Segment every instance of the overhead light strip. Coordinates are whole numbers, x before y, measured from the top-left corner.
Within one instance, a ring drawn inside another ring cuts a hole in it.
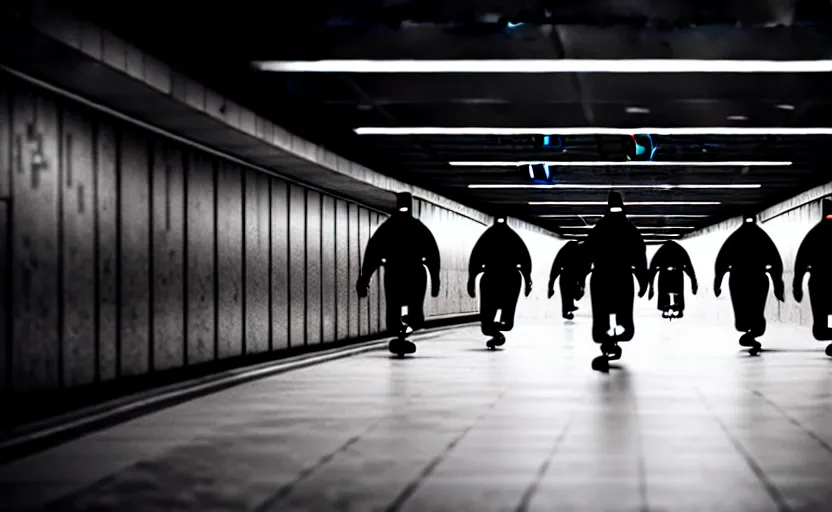
[[[745,167],[760,166],[775,167],[790,166],[794,163],[790,161],[691,161],[687,162],[679,161],[480,161],[450,161],[448,165],[463,167],[517,167],[531,165],[539,165],[563,167],[665,167],[669,166],[678,167]]]
[[[722,202],[698,201],[645,201],[641,202],[625,202],[624,206],[666,206],[689,205],[701,206],[710,205],[720,205]],[[582,206],[586,205],[605,206],[609,203],[605,201],[532,201],[527,204],[534,206],[558,205],[567,206]]]
[[[681,214],[626,214],[627,218],[706,218],[711,216],[709,215]],[[541,214],[535,216],[543,218],[582,218],[603,217],[605,214]]]
[[[637,226],[637,229],[658,230],[686,229],[696,229],[696,226]],[[593,225],[565,226],[559,226],[559,229],[591,229],[595,226]]]
[[[566,136],[573,135],[608,135],[627,136],[640,134],[657,135],[772,135],[832,135],[832,127],[685,127],[669,128],[649,127],[627,128],[591,127],[564,127],[518,128],[482,127],[361,127],[353,129],[357,135],[477,135],[481,136],[522,135],[557,135]]]
[[[761,60],[709,60],[687,59],[521,59],[393,60],[339,59],[334,60],[280,61],[255,61],[251,63],[256,70],[272,72],[356,73],[524,73],[540,74],[563,73],[760,73],[823,73],[832,72],[832,60],[801,60],[783,61]]]
[[[757,189],[763,186],[760,184],[683,184],[673,185],[667,184],[645,185],[579,184],[469,184],[468,189],[606,189],[643,189],[662,190],[685,189]]]

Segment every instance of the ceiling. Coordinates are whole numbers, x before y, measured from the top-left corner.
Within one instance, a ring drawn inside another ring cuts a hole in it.
[[[832,4],[827,0],[724,1],[618,0],[524,1],[356,0],[346,1],[177,3],[176,10],[157,0],[118,2],[79,0],[72,5],[114,32],[298,134],[380,172],[436,192],[489,213],[512,215],[568,237],[583,232],[605,208],[601,205],[536,205],[528,203],[562,201],[605,201],[610,186],[683,185],[688,188],[621,189],[626,202],[708,202],[714,205],[632,205],[627,210],[644,233],[681,235],[751,209],[757,211],[831,179],[826,163],[832,135],[653,135],[653,166],[551,166],[549,184],[595,186],[599,188],[468,188],[472,185],[531,185],[527,166],[450,166],[451,161],[623,161],[634,154],[630,135],[564,135],[556,130],[573,127],[832,127],[832,73],[289,73],[256,71],[251,61],[343,59],[687,59],[785,60],[832,59]],[[534,135],[356,135],[357,127],[485,127],[554,128]],[[662,166],[655,162],[674,161],[791,161],[789,166]],[[699,185],[760,185],[760,188],[692,188]]]

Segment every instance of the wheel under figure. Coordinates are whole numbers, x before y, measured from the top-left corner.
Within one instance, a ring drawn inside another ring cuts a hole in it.
[[[563,318],[569,320],[574,319],[574,311],[579,309],[574,303],[583,297],[585,289],[585,280],[590,271],[588,258],[585,254],[584,243],[572,240],[566,243],[558,252],[552,265],[549,279],[547,296],[551,299],[554,295],[554,283],[560,277],[559,286],[561,295],[562,311]]]
[[[805,274],[809,272],[810,278],[808,283],[811,307],[813,315],[813,336],[820,341],[827,341],[832,340],[832,263],[829,256],[829,249],[832,245],[832,200],[824,199],[822,203],[822,219],[816,226],[811,229],[802,242],[796,256],[793,286],[794,297],[797,302],[801,302],[803,297],[803,283]],[[826,354],[832,357],[832,343],[826,347]]]
[[[652,300],[654,293],[654,281],[658,273],[658,309],[662,311],[662,317],[671,320],[684,317],[685,300],[684,293],[684,278],[683,274],[687,274],[691,281],[691,290],[694,295],[698,292],[698,285],[694,269],[688,254],[683,247],[674,241],[669,241],[662,245],[653,257],[650,266],[648,278],[649,284],[648,300]]]
[[[750,355],[757,355],[761,350],[761,345],[756,338],[763,335],[766,330],[765,306],[769,289],[769,282],[767,274],[771,276],[775,296],[779,301],[784,302],[783,267],[781,257],[774,243],[765,231],[758,225],[754,214],[746,214],[740,227],[728,237],[718,254],[715,266],[714,292],[718,298],[721,293],[721,284],[726,272],[730,272],[729,285],[735,318],[735,328],[743,334],[739,341],[740,345],[749,348]]]
[[[440,289],[439,269],[440,265],[440,254],[436,241],[429,229],[420,221],[412,216],[412,196],[408,193],[399,193],[397,197],[397,212],[390,216],[373,234],[366,247],[361,274],[356,284],[359,297],[366,297],[371,276],[379,267],[384,266],[384,285],[386,304],[386,326],[389,331],[396,333],[396,337],[388,343],[390,352],[402,356],[415,353],[416,345],[406,337],[424,325],[424,301],[427,282],[426,268],[430,276],[432,297],[437,297]]]
[[[602,355],[592,361],[593,370],[609,371],[609,360],[621,359],[622,351],[618,343],[630,341],[634,335],[633,310],[634,292],[633,273],[639,284],[638,297],[643,297],[647,290],[647,267],[646,246],[640,233],[628,220],[624,212],[622,196],[615,191],[609,195],[607,213],[594,227],[587,238],[586,247],[592,266],[592,274],[590,282],[593,317],[593,340],[601,345]]]
[[[505,343],[503,332],[509,332],[513,327],[516,308],[522,283],[525,279],[525,296],[528,297],[532,289],[531,273],[532,269],[531,257],[525,244],[519,235],[507,225],[506,217],[497,217],[493,225],[486,230],[474,246],[469,262],[468,293],[472,298],[476,298],[476,277],[482,273],[479,285],[481,328],[483,334],[491,337],[487,343],[487,347],[493,350]]]

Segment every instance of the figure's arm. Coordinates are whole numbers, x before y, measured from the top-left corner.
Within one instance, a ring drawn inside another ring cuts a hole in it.
[[[520,236],[517,234],[518,247],[520,254],[520,271],[525,281],[525,295],[527,298],[530,294],[532,289],[532,280],[531,276],[532,270],[532,259],[527,247]]]
[[[784,294],[783,265],[781,256],[775,244],[771,238],[768,238],[767,249],[767,271],[771,277],[773,284],[774,292],[775,296],[780,302],[784,302],[785,298]]]
[[[486,250],[487,238],[487,230],[476,242],[471,254],[468,267],[468,279],[467,290],[470,297],[475,299],[476,293],[476,278],[483,270],[483,255]]]
[[[647,291],[648,279],[648,266],[646,252],[646,245],[637,229],[633,226],[632,228],[635,233],[635,238],[637,242],[634,253],[635,259],[633,267],[633,271],[639,284],[639,290],[638,294],[639,298],[643,297]]]
[[[432,297],[438,297],[440,286],[440,278],[439,273],[441,260],[438,245],[433,235],[427,227],[423,225],[423,242],[422,246],[424,251],[424,264],[427,268],[431,279],[432,286],[431,293]]]
[[[550,273],[547,290],[547,294],[548,298],[553,297],[554,293],[554,287],[556,279],[558,278],[563,268],[562,259],[563,247],[557,254],[554,260],[551,268]]]
[[[732,234],[725,242],[718,253],[715,264],[714,291],[716,297],[719,297],[721,293],[721,284],[725,274],[730,271],[733,258],[734,235]]]
[[[664,245],[656,253],[650,263],[648,274],[648,280],[649,286],[648,299],[652,300],[654,293],[654,285],[655,277],[659,270],[660,265],[664,255]]]
[[[371,277],[380,266],[382,258],[384,257],[384,240],[388,230],[386,221],[376,231],[369,240],[365,250],[360,275],[356,284],[356,289],[359,297],[366,297],[368,290]]]
[[[803,282],[805,274],[812,271],[809,261],[809,255],[813,253],[811,245],[813,232],[811,230],[801,243],[798,250],[795,260],[793,287],[793,294],[796,301],[801,303],[803,296]]]
[[[691,281],[692,292],[695,296],[698,290],[698,283],[693,265],[688,253],[683,249],[684,259],[683,270],[688,276]]]

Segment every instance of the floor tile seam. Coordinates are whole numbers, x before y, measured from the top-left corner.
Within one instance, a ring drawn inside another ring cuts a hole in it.
[[[489,406],[479,415],[458,435],[447,444],[442,452],[431,460],[422,470],[417,478],[405,487],[384,510],[388,512],[394,512],[399,510],[416,492],[426,480],[447,457],[453,450],[467,435],[474,428],[496,407],[508,392],[511,387],[510,385],[505,388]]]
[[[718,423],[724,434],[740,456],[744,460],[763,486],[769,496],[776,505],[779,512],[793,512],[780,491],[773,482],[771,482],[763,470],[741,441],[733,434],[729,428],[713,409],[704,394],[695,386],[696,391],[699,395],[706,407],[711,413],[714,420]]]
[[[752,393],[763,401],[794,425],[804,432],[808,436],[819,444],[824,450],[830,454],[832,454],[832,445],[822,438],[813,430],[806,426],[796,418],[792,416],[776,403],[758,390],[752,389]]]

